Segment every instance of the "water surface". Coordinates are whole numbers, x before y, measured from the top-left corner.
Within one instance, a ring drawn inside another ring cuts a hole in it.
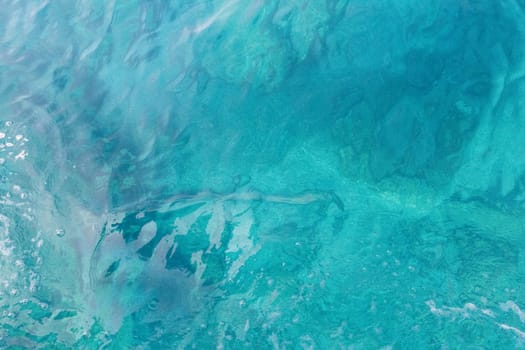
[[[0,1],[0,349],[502,349],[525,348],[525,104],[525,7],[521,1],[290,0],[286,1],[192,0],[70,1]]]

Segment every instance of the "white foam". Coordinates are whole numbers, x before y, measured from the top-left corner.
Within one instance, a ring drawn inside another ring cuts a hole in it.
[[[478,313],[491,317],[494,317],[494,313],[488,309],[479,309],[475,304],[471,303],[465,303],[463,307],[458,307],[442,306],[441,308],[437,307],[435,301],[431,300],[424,302],[429,308],[432,313],[436,315],[447,317],[460,315],[467,318],[472,316],[473,314]]]
[[[261,249],[260,245],[254,245],[253,241],[249,237],[251,228],[254,221],[251,210],[246,212],[235,220],[236,226],[233,231],[233,234],[228,246],[227,252],[235,252],[240,251],[241,253],[239,257],[232,263],[228,273],[229,280],[231,280],[236,276],[240,269],[250,257],[257,253]]]
[[[15,157],[15,160],[19,160],[19,159],[23,160],[27,157],[28,153],[24,150],[20,151]]]
[[[504,303],[500,303],[499,305],[502,311],[506,312],[511,311],[515,313],[519,318],[522,323],[525,323],[525,314],[515,302],[508,300],[510,301],[508,301]]]
[[[512,331],[513,332],[521,338],[524,338],[525,340],[525,332],[522,331],[515,327],[513,327],[503,323],[498,323],[498,326],[503,329]]]
[[[194,274],[195,275],[195,279],[199,285],[202,283],[202,276],[206,268],[206,264],[203,263],[202,258],[203,253],[202,251],[198,251],[191,254],[191,260],[190,260],[192,264],[196,265],[196,270]]]
[[[129,244],[132,249],[136,249],[137,250],[141,248],[150,242],[155,236],[157,232],[157,224],[153,221],[149,221],[143,226],[142,227],[137,240],[132,242]]]
[[[190,214],[185,216],[181,218],[176,218],[174,224],[174,229],[173,231],[175,236],[180,235],[187,235],[191,227],[202,214],[204,213],[207,208],[207,205],[196,210]]]
[[[0,214],[0,222],[2,225],[2,227],[0,227],[0,254],[4,256],[10,256],[12,253],[13,248],[11,247],[10,246],[11,241],[9,238],[9,228],[10,224],[9,219],[5,216]]]
[[[214,205],[212,212],[212,216],[207,225],[206,230],[210,238],[210,245],[208,249],[208,253],[213,247],[219,248],[221,245],[221,241],[222,233],[224,230],[226,221],[225,218],[223,203],[219,202]]]

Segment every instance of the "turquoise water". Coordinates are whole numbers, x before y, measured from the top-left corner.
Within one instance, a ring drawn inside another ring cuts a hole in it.
[[[0,349],[519,349],[525,346],[525,5],[521,0],[408,1],[404,0],[200,0],[104,0],[0,0]]]

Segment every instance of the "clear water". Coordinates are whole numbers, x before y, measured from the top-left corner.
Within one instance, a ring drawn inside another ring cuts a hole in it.
[[[99,0],[1,0],[0,13],[0,349],[525,349],[525,3],[520,0],[409,0],[201,0]]]

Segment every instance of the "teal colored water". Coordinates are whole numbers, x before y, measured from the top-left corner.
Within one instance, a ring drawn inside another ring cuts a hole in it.
[[[450,1],[364,0],[214,0],[0,1],[0,349],[519,349],[525,346],[525,5],[521,0]]]

